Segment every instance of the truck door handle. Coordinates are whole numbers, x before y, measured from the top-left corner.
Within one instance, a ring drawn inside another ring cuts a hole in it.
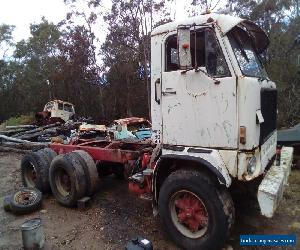
[[[172,90],[166,90],[168,91],[163,91],[162,94],[165,95],[176,95],[176,91]]]
[[[157,94],[158,89],[157,85],[160,85],[160,78],[158,78],[155,82],[154,86],[155,84],[155,100],[159,105],[160,103],[160,98],[158,96],[158,92]]]

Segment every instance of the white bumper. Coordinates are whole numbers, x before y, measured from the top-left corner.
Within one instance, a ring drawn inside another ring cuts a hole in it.
[[[289,174],[290,174],[293,157],[293,147],[283,147],[281,151],[281,159],[280,166],[276,166],[274,162],[262,181],[258,189],[258,194],[257,196],[262,215],[268,217],[272,217],[283,195],[284,187],[287,183]]]

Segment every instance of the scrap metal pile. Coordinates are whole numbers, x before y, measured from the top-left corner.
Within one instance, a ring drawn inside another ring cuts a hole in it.
[[[138,141],[145,140],[151,137],[151,125],[149,121],[143,118],[132,117],[130,118],[119,119],[112,122],[110,126],[91,124],[86,123],[86,121],[77,121],[69,120],[65,122],[58,122],[41,126],[33,125],[6,126],[5,130],[0,131],[0,151],[17,152],[26,152],[30,150],[37,150],[48,146],[49,142],[54,142],[66,144],[72,144],[79,140],[81,141],[100,140],[121,140]]]
[[[6,130],[0,131],[0,151],[25,152],[29,150],[34,150],[46,147],[53,138],[58,137],[62,140],[66,139],[69,137],[72,130],[76,130],[80,125],[82,123],[75,122],[71,122],[63,123],[58,122],[56,123],[43,126],[29,125],[10,126],[6,126]]]
[[[91,118],[80,118],[76,116],[75,107],[72,103],[60,100],[52,100],[45,104],[43,111],[35,114],[36,122],[32,125],[6,126],[5,130],[0,132],[0,151],[17,152],[25,152],[29,150],[37,150],[46,147],[51,142],[67,144],[76,144],[78,141],[83,142],[93,140],[122,140],[139,141],[147,139],[151,137],[151,123],[147,120],[143,118],[133,117],[114,120],[108,127],[105,125],[96,125]]]

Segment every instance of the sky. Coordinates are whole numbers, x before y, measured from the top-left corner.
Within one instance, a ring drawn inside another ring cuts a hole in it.
[[[38,23],[44,15],[48,21],[51,21],[57,23],[63,19],[68,11],[69,11],[69,7],[64,4],[63,0],[0,0],[0,24],[4,23],[11,25],[15,25],[15,29],[13,35],[15,41],[28,38],[30,34],[29,27],[31,23]],[[181,0],[177,0],[175,9],[176,13],[176,19],[182,19],[187,15],[184,8],[186,1]]]
[[[23,39],[27,39],[30,35],[30,24],[39,23],[43,16],[50,22],[56,24],[65,18],[67,13],[71,11],[71,7],[64,4],[64,0],[0,0],[0,24],[14,25],[15,27],[13,34],[13,38],[15,43]],[[171,14],[171,19],[180,20],[184,19],[188,16],[187,9],[191,8],[190,4],[192,0],[173,0],[174,2],[169,6]],[[92,29],[99,41],[96,45],[96,49],[99,51],[101,45],[105,40],[107,32],[107,25],[100,18]],[[85,11],[89,12],[86,2],[88,0],[77,0],[77,8],[81,11]],[[102,0],[104,10],[109,11],[111,7],[111,0]],[[11,46],[8,50],[0,51],[5,57],[10,58],[13,52],[13,48]],[[217,2],[221,3],[226,0],[211,0],[213,5]],[[79,18],[75,22],[80,23]]]
[[[45,16],[47,20],[57,23],[64,18],[68,10],[62,0],[0,0],[0,24],[4,23],[7,24],[16,26],[13,35],[15,41],[28,38],[30,34],[29,27],[30,23],[37,23],[41,20],[42,16]]]

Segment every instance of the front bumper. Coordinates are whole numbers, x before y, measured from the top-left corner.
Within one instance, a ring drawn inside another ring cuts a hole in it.
[[[259,186],[257,196],[262,215],[263,215],[269,218],[273,216],[276,209],[283,195],[284,188],[287,183],[291,168],[293,157],[293,147],[283,147],[281,151],[281,157],[280,166],[276,166],[274,161],[274,163],[266,174],[264,178]]]

